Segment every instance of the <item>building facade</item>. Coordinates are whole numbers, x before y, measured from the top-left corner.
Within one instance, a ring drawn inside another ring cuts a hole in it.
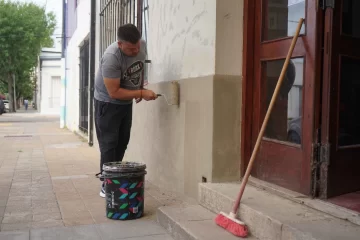
[[[36,91],[34,95],[34,101],[36,105],[37,110],[42,114],[52,114],[59,115],[60,111],[60,91],[62,71],[61,70],[61,50],[50,48],[42,48],[39,58],[38,65],[36,69]]]
[[[131,141],[125,157],[127,161],[141,161],[147,164],[148,173],[146,178],[160,187],[177,191],[192,197],[197,197],[199,182],[230,182],[239,181],[247,166],[269,103],[300,18],[305,18],[281,91],[274,108],[252,171],[252,176],[266,182],[304,194],[328,200],[360,190],[360,174],[354,170],[360,167],[358,159],[359,149],[357,119],[359,115],[351,106],[360,101],[356,95],[359,60],[358,43],[359,29],[355,23],[358,19],[355,10],[360,8],[356,1],[343,1],[334,6],[328,1],[304,0],[196,0],[135,0],[67,1],[67,24],[77,24],[72,33],[66,36],[68,44],[66,48],[66,125],[73,130],[80,130],[88,135],[89,143],[97,147],[96,137],[93,129],[92,82],[102,53],[109,44],[116,40],[116,30],[119,25],[130,22],[137,24],[148,44],[149,60],[147,64],[149,88],[159,93],[167,94],[172,80],[180,84],[180,106],[169,106],[162,97],[156,101],[134,104],[134,111]]]

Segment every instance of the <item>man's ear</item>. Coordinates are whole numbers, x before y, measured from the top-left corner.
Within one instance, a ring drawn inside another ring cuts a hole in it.
[[[120,41],[118,41],[118,47],[121,48],[122,46],[122,42]]]

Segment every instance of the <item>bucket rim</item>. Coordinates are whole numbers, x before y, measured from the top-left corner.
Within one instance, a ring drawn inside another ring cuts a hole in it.
[[[108,172],[125,172],[142,171],[146,169],[146,164],[141,162],[133,162],[127,161],[124,161],[120,162],[112,162],[104,163],[102,169],[103,167],[103,171]]]

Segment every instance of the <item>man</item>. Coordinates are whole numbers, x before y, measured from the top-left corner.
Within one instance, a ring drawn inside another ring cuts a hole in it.
[[[152,91],[143,88],[144,81],[146,81],[144,72],[147,50],[145,41],[141,39],[141,35],[135,25],[127,24],[118,28],[118,41],[110,45],[106,50],[101,60],[98,72],[95,81],[94,103],[95,107],[95,119],[96,131],[101,154],[100,167],[100,173],[96,174],[101,176],[103,163],[122,161],[126,149],[129,142],[132,122],[132,107],[134,98],[138,104],[143,98],[147,101],[156,99],[157,95]],[[104,182],[100,192],[100,197],[105,197]],[[102,177],[99,178],[103,181]]]

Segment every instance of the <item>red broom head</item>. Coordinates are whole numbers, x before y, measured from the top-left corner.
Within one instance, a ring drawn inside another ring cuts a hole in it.
[[[248,233],[248,229],[246,225],[239,221],[235,219],[230,218],[229,216],[225,216],[225,215],[221,213],[217,215],[217,216],[215,219],[216,224],[225,229],[229,232],[236,236],[241,237],[247,237]]]

